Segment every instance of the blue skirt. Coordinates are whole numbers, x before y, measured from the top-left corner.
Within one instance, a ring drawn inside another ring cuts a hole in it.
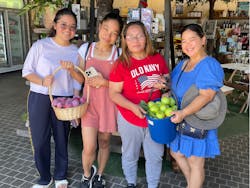
[[[217,129],[213,129],[215,130],[209,130],[207,134],[206,138],[202,139],[193,138],[188,136],[182,135],[178,133],[177,134],[176,138],[171,142],[169,146],[172,151],[174,152],[178,152],[178,151],[187,157],[194,156],[206,158],[215,158],[215,156],[220,155],[220,150],[217,133]]]

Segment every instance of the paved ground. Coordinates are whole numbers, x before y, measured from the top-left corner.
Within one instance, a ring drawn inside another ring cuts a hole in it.
[[[24,123],[21,119],[21,115],[26,111],[26,97],[28,89],[25,85],[25,81],[21,78],[21,72],[14,72],[12,73],[0,74],[0,142],[0,188],[9,188],[13,187],[30,188],[38,176],[34,165],[29,138],[25,136],[27,128],[25,128]],[[206,161],[206,178],[204,188],[249,188],[249,134],[246,133],[241,135],[235,136],[220,140],[222,155],[214,159],[210,159]],[[79,182],[81,175],[81,161],[79,157],[79,153],[75,152],[76,148],[70,145],[69,151],[69,167],[68,178],[70,183],[69,187],[79,187]],[[162,172],[160,188],[181,188],[186,186],[185,181],[182,174],[177,174],[167,171],[169,172]],[[126,182],[125,182],[124,178],[107,175],[106,174],[108,182],[107,188],[116,188],[125,187]],[[138,188],[146,188],[145,178],[139,178]],[[25,132],[24,136],[20,135]]]

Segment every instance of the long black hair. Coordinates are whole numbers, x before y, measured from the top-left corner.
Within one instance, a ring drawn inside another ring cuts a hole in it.
[[[75,21],[75,23],[77,23],[77,19],[75,14],[71,9],[67,8],[62,8],[64,9],[61,9],[57,12],[53,21],[55,23],[57,23],[60,18],[65,15],[68,15],[73,17]],[[54,37],[56,34],[56,29],[55,31],[54,26],[51,27],[53,28],[51,28],[49,33],[49,37]]]

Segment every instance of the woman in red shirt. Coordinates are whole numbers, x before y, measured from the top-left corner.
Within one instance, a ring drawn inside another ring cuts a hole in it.
[[[158,185],[160,177],[162,165],[162,159],[164,148],[164,144],[159,144],[153,141],[150,136],[144,110],[139,105],[140,101],[143,100],[147,102],[161,97],[161,93],[160,89],[166,85],[158,83],[165,77],[168,76],[168,69],[162,56],[154,51],[152,44],[146,29],[142,22],[129,22],[124,28],[122,34],[122,53],[120,57],[117,61],[110,75],[109,92],[111,98],[116,104],[118,108],[118,115],[117,119],[118,123],[118,128],[122,141],[122,168],[129,187],[136,187],[137,171],[137,165],[141,146],[143,146],[145,159],[146,159],[146,171],[148,188],[156,188]]]

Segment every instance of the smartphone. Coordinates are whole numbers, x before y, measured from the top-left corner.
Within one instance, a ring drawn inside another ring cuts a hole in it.
[[[94,67],[90,67],[86,70],[85,71],[86,75],[89,77],[93,77],[98,75],[98,73]]]

